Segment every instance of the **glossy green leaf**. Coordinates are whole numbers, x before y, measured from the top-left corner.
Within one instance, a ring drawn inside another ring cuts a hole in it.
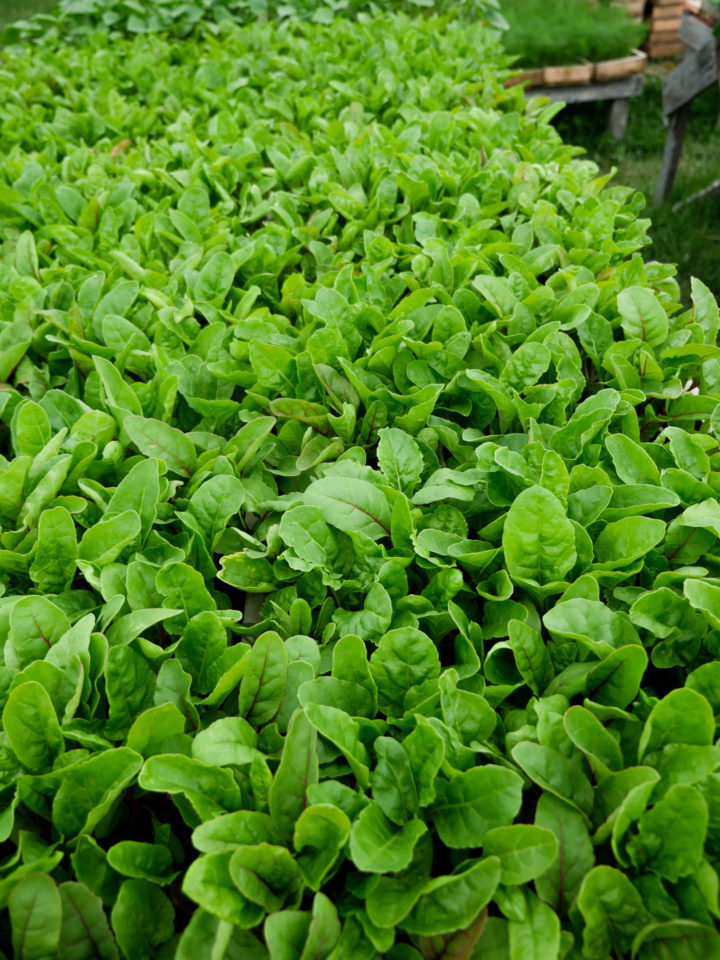
[[[8,901],[12,936],[13,954],[20,960],[37,960],[56,953],[60,939],[62,908],[60,893],[53,880],[45,874],[37,873],[24,877],[13,890]]]
[[[562,580],[576,562],[575,539],[571,524],[566,515],[559,500],[549,491],[537,486],[524,491],[513,502],[503,529],[503,547],[509,574],[515,579],[531,580],[541,584]]]

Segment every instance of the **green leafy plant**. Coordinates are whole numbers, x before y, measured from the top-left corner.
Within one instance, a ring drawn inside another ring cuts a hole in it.
[[[414,960],[719,956],[720,756],[716,739],[720,581],[718,306],[709,290],[695,281],[692,309],[682,309],[672,267],[642,261],[647,229],[638,195],[609,182],[549,125],[556,109],[503,85],[508,59],[484,24],[397,16],[322,25],[296,21],[201,29],[187,42],[151,35],[6,52],[0,77],[0,588],[0,844],[0,923],[6,955],[27,958]]]
[[[315,0],[183,0],[153,0],[152,4],[131,0],[58,0],[51,14],[41,14],[6,27],[3,37],[5,43],[15,43],[19,40],[44,37],[48,31],[65,37],[84,36],[100,31],[113,36],[165,32],[178,36],[188,36],[200,22],[208,29],[216,32],[224,21],[251,22],[260,19],[295,20],[299,19],[329,24],[337,17],[366,18],[387,11],[413,13],[422,10],[429,13],[460,15],[485,22],[501,29],[507,26],[500,12],[500,0],[463,0],[452,3],[447,0]]]
[[[507,50],[517,56],[520,66],[536,67],[577,63],[586,60],[598,62],[627,56],[645,40],[647,25],[631,17],[627,9],[621,5],[578,0],[547,2],[543,0],[503,0],[502,12],[509,25],[503,40]]]

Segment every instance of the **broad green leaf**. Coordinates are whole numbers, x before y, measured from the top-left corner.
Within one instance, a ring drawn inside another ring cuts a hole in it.
[[[620,479],[626,484],[642,484],[657,485],[660,481],[660,473],[655,463],[648,453],[634,440],[622,434],[612,434],[606,438],[605,445],[612,458],[615,469]]]
[[[677,919],[659,923],[651,923],[644,927],[635,937],[632,944],[632,958],[640,957],[644,960],[662,960],[681,957],[696,960],[717,960],[720,956],[720,936],[712,927],[686,919]]]
[[[424,807],[433,802],[437,793],[437,776],[445,756],[445,746],[441,736],[421,715],[416,715],[416,726],[405,739],[402,744],[408,757],[418,795],[419,805]]]
[[[628,339],[636,338],[646,343],[651,347],[656,347],[664,343],[668,335],[668,317],[661,303],[651,290],[641,286],[632,286],[624,289],[618,294],[617,303],[622,327]]]
[[[686,688],[679,688],[672,691],[655,704],[646,720],[638,746],[638,758],[640,762],[645,755],[661,749],[667,744],[676,743],[705,745],[712,743],[715,732],[715,721],[712,709],[706,699],[694,690]]]
[[[557,839],[558,853],[556,858],[543,874],[535,879],[535,885],[538,895],[558,913],[562,915],[568,910],[578,892],[584,877],[594,867],[595,855],[586,817],[551,793],[545,792],[539,798],[534,822],[538,827],[551,831]]]
[[[234,765],[243,766],[250,764],[255,758],[263,755],[256,748],[257,736],[250,724],[241,717],[224,717],[215,721],[207,728],[197,733],[193,740],[192,747],[193,757],[207,764],[221,767]]]
[[[685,784],[677,783],[672,785],[663,798],[641,816],[638,822],[638,834],[627,845],[628,854],[636,865],[646,865],[660,876],[675,883],[682,877],[691,875],[698,869],[702,860],[708,825],[708,811],[706,802],[697,789]],[[676,828],[680,820],[685,821],[682,831]]]
[[[516,745],[511,752],[514,759],[529,778],[542,788],[569,802],[583,813],[590,813],[593,803],[593,794],[592,787],[579,763],[566,757],[550,747],[529,741],[525,741]]]
[[[22,764],[30,770],[35,772],[51,766],[56,757],[64,751],[64,742],[54,706],[44,686],[37,682],[31,681],[19,685],[12,690],[5,705],[2,716],[3,728],[13,750]]]
[[[502,767],[489,764],[468,770],[455,776],[451,781],[439,779],[436,784],[436,799],[430,811],[434,823],[443,842],[451,848],[466,848],[479,846],[488,830],[511,823],[519,811],[521,803],[522,780],[515,772]]]
[[[99,567],[105,566],[117,559],[125,548],[136,539],[141,530],[141,518],[135,510],[128,510],[106,520],[102,520],[87,530],[81,539],[78,550],[78,558],[82,561],[93,564]]]
[[[498,827],[488,830],[483,839],[483,852],[485,856],[497,856],[501,863],[501,882],[510,885],[521,885],[542,876],[554,863],[558,855],[559,845],[554,832],[543,827],[520,824]]]
[[[423,459],[416,441],[408,434],[396,428],[383,428],[379,433],[379,440],[377,450],[378,463],[389,485],[410,495],[414,492],[414,488],[419,480],[423,467]]]
[[[109,650],[106,669],[106,687],[108,706],[108,721],[105,728],[106,735],[112,740],[121,740],[132,723],[134,717],[141,713],[152,704],[156,681],[153,673],[146,659],[129,646],[114,646]]]
[[[610,653],[589,671],[585,679],[585,692],[593,700],[605,705],[626,708],[637,695],[648,661],[647,655],[642,647],[634,644],[618,648]]]
[[[107,849],[107,862],[113,870],[125,877],[144,880],[160,885],[168,884],[173,878],[172,870],[173,858],[168,848],[162,845],[129,840],[120,842]]]
[[[297,905],[301,897],[302,879],[298,865],[286,847],[263,843],[253,845],[240,845],[235,849],[229,862],[229,873],[234,884],[247,899],[265,908],[269,913],[282,908],[288,901],[293,905]]]
[[[509,641],[518,671],[534,692],[538,694],[548,686],[554,675],[554,670],[550,656],[539,633],[518,620],[511,620],[508,625],[509,629]]]
[[[440,876],[428,882],[410,913],[400,926],[409,933],[431,936],[452,932],[469,925],[492,898],[500,880],[500,861],[495,857],[488,857],[473,864],[469,869],[446,876]]]
[[[219,252],[214,254],[200,272],[194,288],[195,299],[207,301],[220,301],[224,300],[232,285],[236,268],[235,264],[231,256],[223,252]]]
[[[315,481],[305,490],[303,497],[306,504],[318,507],[322,512],[326,522],[344,532],[359,531],[376,540],[390,536],[391,509],[385,494],[377,487],[365,480],[349,477],[326,477]]]
[[[703,329],[705,343],[715,345],[717,341],[718,328],[720,323],[720,318],[717,301],[712,293],[704,283],[696,277],[691,277],[691,292],[693,304],[693,320]]]
[[[80,764],[71,767],[65,772],[52,804],[52,817],[54,825],[65,837],[73,838],[83,833],[90,833],[106,814],[122,791],[136,779],[142,765],[142,757],[127,746],[95,754]]]
[[[13,890],[8,900],[8,905],[12,930],[12,943],[14,956],[20,960],[39,960],[56,953],[60,939],[62,912],[61,897],[55,882],[46,874],[36,873],[24,877]]]
[[[167,702],[161,705],[151,707],[139,714],[128,731],[126,745],[146,758],[153,755],[165,752],[164,745],[169,741],[173,741],[184,732],[187,719],[173,703]]]
[[[355,865],[362,871],[381,874],[397,872],[407,867],[411,861],[415,845],[427,829],[427,825],[418,819],[411,820],[399,827],[388,820],[377,803],[371,802],[360,814],[353,824],[349,840],[349,854]]]
[[[70,960],[117,960],[119,955],[115,940],[112,934],[100,899],[82,883],[72,882],[64,882],[59,885],[62,908],[62,924],[60,934],[60,956],[66,957]]]
[[[595,867],[586,875],[578,895],[577,904],[584,923],[582,936],[583,954],[589,960],[604,960],[610,950],[618,949],[624,952],[628,950],[634,938],[650,919],[637,890],[625,875],[615,868],[603,865]]]
[[[191,863],[184,876],[182,887],[183,893],[191,900],[208,912],[230,924],[236,925],[242,929],[251,929],[261,921],[264,911],[261,906],[248,900],[238,889],[233,882],[230,875],[230,863],[233,854],[230,850],[202,855]]]
[[[224,556],[221,562],[221,569],[218,575],[219,579],[231,586],[250,593],[270,593],[275,587],[275,580],[272,567],[268,560],[262,557],[250,557],[244,550]]]
[[[60,593],[69,587],[75,575],[78,550],[76,530],[72,517],[64,506],[43,510],[38,521],[38,542],[30,569],[30,575],[38,590],[49,593]]]
[[[111,914],[111,923],[121,952],[128,960],[132,957],[148,958],[153,955],[154,949],[169,939],[174,929],[174,910],[171,903],[158,887],[145,880],[135,879],[124,881]]]
[[[177,960],[195,960],[210,948],[209,960],[221,960],[226,956],[244,960],[267,960],[267,951],[258,938],[248,931],[241,930],[198,907],[192,915],[189,923],[185,928],[177,945],[176,956]]]
[[[231,518],[241,510],[246,498],[245,487],[237,477],[225,475],[211,477],[202,483],[193,494],[189,501],[189,511],[196,517],[204,532],[208,545],[212,546],[216,538],[225,531]]]
[[[530,580],[543,584],[562,580],[576,562],[575,539],[573,528],[564,511],[562,505],[555,495],[541,487],[533,487],[522,492],[514,501],[508,513],[503,530],[503,548],[508,571],[513,579]]]
[[[440,663],[437,648],[426,634],[416,629],[406,627],[393,630],[384,635],[370,658],[370,670],[377,687],[381,708],[393,715],[402,715],[405,697],[411,689],[425,681],[440,676]]]
[[[620,770],[623,766],[623,757],[618,741],[602,724],[593,713],[579,705],[573,705],[564,715],[564,724],[566,732],[576,747],[580,750],[596,780],[602,779],[608,770]]]
[[[244,670],[239,693],[238,713],[255,726],[260,726],[274,719],[279,709],[286,691],[287,683],[287,654],[281,637],[276,632],[268,632],[258,638],[244,661]]]
[[[193,443],[180,430],[158,420],[131,415],[124,419],[123,426],[131,441],[143,455],[155,458],[165,463],[167,468],[184,479],[192,478],[196,463],[196,452]]]
[[[662,541],[665,535],[666,524],[659,519],[631,516],[607,524],[598,537],[594,545],[595,558],[598,562],[611,568],[627,565],[645,555]]]
[[[310,960],[314,958],[325,960],[333,954],[333,949],[338,945],[335,956],[345,956],[349,953],[338,944],[342,928],[335,907],[328,897],[318,892],[313,899],[312,912],[296,910],[285,910],[274,913],[265,920],[263,932],[272,960]],[[352,921],[346,921],[344,929],[350,930]]]
[[[50,440],[51,436],[51,428],[47,413],[40,405],[31,400],[23,400],[16,408],[12,418],[11,429],[15,451],[18,456],[27,455],[33,457],[41,451]]]
[[[41,596],[27,596],[20,599],[13,605],[9,621],[12,646],[20,666],[24,666],[36,659],[42,659],[70,628],[70,623],[66,615],[56,604]]]
[[[242,810],[232,813],[220,815],[201,824],[193,831],[192,840],[195,847],[202,852],[211,853],[234,849],[238,844],[279,843],[279,836],[268,814],[256,811]]]
[[[299,855],[297,861],[306,884],[313,890],[317,890],[329,872],[338,861],[339,856],[350,834],[351,822],[342,810],[331,804],[314,804],[305,808],[297,819],[293,835],[293,846]]]
[[[280,763],[274,776],[269,796],[269,809],[274,825],[283,839],[289,841],[293,834],[296,822],[303,810],[308,805],[307,794],[308,787],[318,781],[317,735],[316,729],[310,722],[303,711],[299,710],[294,715],[290,723],[283,747]]]
[[[369,757],[367,749],[361,739],[361,725],[344,711],[334,707],[316,703],[309,703],[304,707],[307,717],[319,733],[338,748],[349,764],[361,787],[367,788],[370,782],[369,773]]]
[[[509,952],[510,960],[553,960],[560,955],[561,929],[560,918],[548,905],[532,893],[527,893],[527,915],[521,919],[511,919],[508,926],[509,938]]]
[[[683,586],[684,594],[694,609],[698,611],[709,623],[714,629],[720,629],[720,587],[710,583],[706,583],[700,580],[688,579]]]
[[[223,812],[238,809],[241,804],[241,792],[230,771],[204,763],[196,759],[178,754],[154,755],[147,759],[138,778],[139,785],[146,791],[184,796],[201,818],[205,819]]]
[[[372,788],[373,798],[388,818],[396,824],[401,825],[415,816],[420,806],[410,761],[402,744],[390,737],[379,737],[374,744],[374,750],[377,757],[377,763],[372,774]]]

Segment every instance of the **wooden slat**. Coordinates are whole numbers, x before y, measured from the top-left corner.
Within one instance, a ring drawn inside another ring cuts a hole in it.
[[[666,31],[670,30],[676,33],[679,31],[682,19],[681,13],[673,13],[670,17],[654,20],[652,24],[652,33],[659,31]]]
[[[565,103],[577,103],[608,100],[626,99],[637,96],[641,93],[644,79],[642,75],[634,75],[623,79],[604,84],[593,83],[563,87],[533,87],[526,89],[527,97],[544,96],[556,102],[561,101]]]
[[[684,48],[679,41],[652,44],[648,46],[648,55],[650,59],[661,59],[667,57],[672,57],[681,55]]]
[[[711,40],[698,50],[689,50],[685,58],[663,83],[663,114],[666,118],[692,100],[706,89],[716,83],[718,78],[718,40],[711,35]]]
[[[698,50],[713,40],[713,31],[711,27],[703,21],[689,14],[682,18],[681,26],[679,31],[679,35],[684,44],[693,50]]]
[[[671,209],[674,213],[686,205],[705,198],[719,191],[720,189],[720,179],[717,179],[706,187],[694,193],[673,205]]]
[[[653,205],[658,206],[667,201],[671,194],[675,180],[690,111],[689,101],[669,117],[669,127],[665,145],[663,159],[656,187]]]

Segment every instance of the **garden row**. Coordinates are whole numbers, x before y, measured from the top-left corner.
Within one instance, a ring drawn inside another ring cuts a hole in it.
[[[715,716],[720,710],[720,570],[718,305],[698,282],[691,310],[681,308],[672,268],[643,260],[642,198],[604,178],[550,127],[554,110],[503,86],[505,57],[484,25],[397,16],[325,25],[221,25],[180,42],[152,36],[11,53],[0,61],[0,445],[0,710],[0,926],[16,958],[390,960],[588,960],[717,957],[720,778]]]

